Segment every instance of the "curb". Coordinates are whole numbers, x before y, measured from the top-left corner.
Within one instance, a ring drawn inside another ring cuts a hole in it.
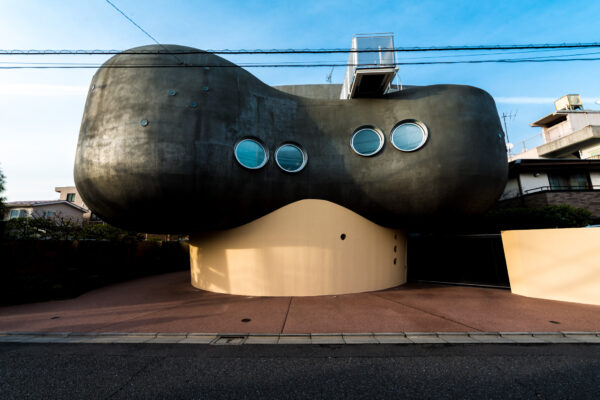
[[[368,344],[372,345],[383,344],[539,344],[581,343],[588,344],[600,344],[600,332],[412,332],[368,333],[322,333],[300,334],[260,334],[238,333],[139,333],[104,332],[95,333],[81,332],[0,332],[0,343],[129,343],[196,344],[223,345],[266,344],[336,344],[343,345]]]

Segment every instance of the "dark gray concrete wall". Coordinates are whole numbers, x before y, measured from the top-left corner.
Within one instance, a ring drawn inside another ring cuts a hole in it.
[[[290,85],[274,86],[274,88],[280,91],[297,96],[315,99],[339,100],[342,88],[342,84],[311,84],[307,85]]]
[[[119,54],[110,59],[93,77],[82,121],[75,166],[75,183],[86,204],[106,221],[130,229],[153,232],[191,232],[234,227],[250,221],[292,202],[308,198],[325,199],[346,207],[384,226],[401,227],[413,221],[424,222],[447,216],[481,213],[493,204],[503,190],[507,175],[507,162],[503,134],[494,101],[488,93],[474,87],[446,85],[414,87],[377,99],[325,100],[294,96],[267,86],[246,71],[215,55],[200,53],[174,56],[166,54],[144,55]],[[394,126],[403,119],[416,119],[428,126],[429,138],[423,149],[413,152],[401,152],[391,145],[389,135]],[[271,154],[268,163],[260,170],[247,170],[236,162],[233,151],[236,142],[247,136],[260,139]],[[361,157],[350,148],[350,136],[359,126],[372,125],[383,131],[386,141],[382,150],[374,157]],[[274,162],[274,150],[286,141],[296,142],[304,148],[309,158],[306,168],[297,174],[284,173]],[[194,49],[178,46],[166,46],[172,51]],[[112,68],[124,64],[141,66],[137,68]],[[145,49],[163,50],[162,46],[146,46]],[[149,122],[144,128],[139,122],[145,119]],[[178,65],[181,59],[188,67]]]

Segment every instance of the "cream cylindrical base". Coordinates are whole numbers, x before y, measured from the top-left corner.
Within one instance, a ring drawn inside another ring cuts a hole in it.
[[[327,201],[309,199],[290,204],[250,223],[233,229],[197,235],[190,238],[191,283],[194,287],[215,292],[256,296],[306,296],[343,294],[379,290],[400,285],[406,282],[406,232],[382,227],[341,206]]]

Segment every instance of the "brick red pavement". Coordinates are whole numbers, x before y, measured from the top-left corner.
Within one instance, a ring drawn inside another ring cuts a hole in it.
[[[24,332],[175,332],[236,333],[328,333],[391,332],[445,332],[486,331],[490,332],[549,331],[600,331],[600,306],[533,299],[515,295],[506,290],[468,287],[413,284],[376,292],[346,295],[307,297],[253,297],[218,294],[195,289],[189,284],[189,272],[179,272],[135,280],[92,291],[74,299],[5,307],[0,307],[0,331]]]

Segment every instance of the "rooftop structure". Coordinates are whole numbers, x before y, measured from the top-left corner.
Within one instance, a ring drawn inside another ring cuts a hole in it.
[[[584,110],[579,95],[566,95],[555,101],[555,111],[531,123],[531,127],[541,127],[543,144],[528,150],[525,147],[521,153],[509,156],[510,160],[525,158],[575,158],[579,159],[600,158],[600,111],[594,110]]]
[[[346,99],[364,97],[376,97],[385,94],[388,90],[397,72],[395,61],[394,43],[392,34],[356,34],[352,40],[351,51],[349,55],[347,68],[341,93],[340,94],[340,99]]]

